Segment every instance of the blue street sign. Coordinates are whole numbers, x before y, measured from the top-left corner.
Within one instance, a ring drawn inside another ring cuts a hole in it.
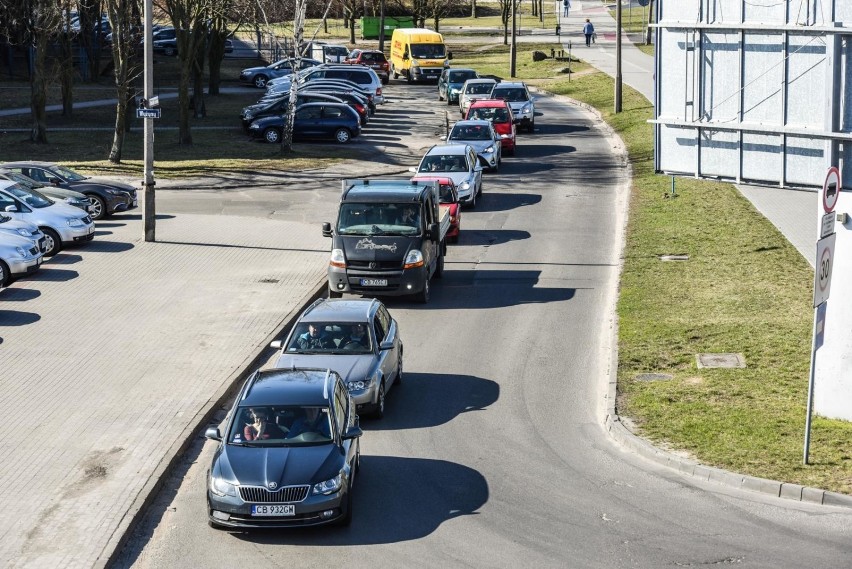
[[[161,118],[161,109],[159,108],[145,109],[147,108],[137,108],[136,111],[136,118],[150,118],[157,119]]]
[[[641,6],[647,6],[650,2],[650,0],[637,0],[638,4]]]

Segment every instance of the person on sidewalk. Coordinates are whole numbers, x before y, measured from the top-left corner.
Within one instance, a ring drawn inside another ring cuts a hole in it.
[[[568,18],[569,14],[569,10],[571,6],[570,0],[563,0],[563,16]]]
[[[585,36],[585,41],[587,47],[591,46],[593,35],[595,32],[593,25],[587,17],[583,26],[583,33]]]

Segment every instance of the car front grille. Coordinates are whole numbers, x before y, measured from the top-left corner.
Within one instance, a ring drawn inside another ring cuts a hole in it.
[[[39,248],[37,247],[33,247],[29,249],[30,254],[34,256],[38,255],[39,251]]]
[[[387,270],[401,269],[401,265],[400,261],[365,261],[349,260],[347,265],[351,268],[356,269]]]
[[[285,503],[300,502],[306,499],[310,487],[306,485],[300,486],[286,486],[273,491],[263,487],[249,486],[239,486],[240,498],[245,502],[258,503]]]
[[[82,219],[82,220],[85,225],[88,225],[92,223],[92,218],[88,215]]]

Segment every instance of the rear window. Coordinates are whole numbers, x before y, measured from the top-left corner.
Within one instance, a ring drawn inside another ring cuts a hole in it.
[[[343,116],[343,109],[339,107],[324,107],[323,113],[324,117],[329,118],[338,118]]]
[[[494,87],[494,84],[490,83],[473,83],[467,85],[465,92],[469,94],[489,94]]]
[[[480,120],[489,120],[496,124],[500,124],[509,122],[509,112],[505,107],[501,108],[489,107],[481,107],[477,108],[471,108],[467,118],[471,120],[479,119]]]
[[[505,88],[495,87],[492,93],[492,98],[497,98],[512,102],[518,102],[527,101],[528,98],[526,90],[522,88]]]
[[[361,60],[369,62],[385,62],[386,60],[385,55],[382,53],[375,52],[377,53],[366,53],[362,54]]]

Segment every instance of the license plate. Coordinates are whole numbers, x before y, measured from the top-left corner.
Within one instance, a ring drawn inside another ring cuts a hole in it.
[[[43,259],[44,258],[40,257],[37,259],[36,266],[37,266],[41,265],[43,261]]]
[[[136,207],[138,206],[138,198],[134,198],[133,201],[133,206]]]
[[[94,233],[95,229],[94,224],[93,224],[89,227],[88,232],[88,234],[90,234]]]
[[[291,504],[284,504],[282,505],[252,505],[251,516],[295,516],[295,506]]]
[[[369,286],[382,287],[387,286],[388,282],[387,279],[361,279],[360,282],[361,286]]]

